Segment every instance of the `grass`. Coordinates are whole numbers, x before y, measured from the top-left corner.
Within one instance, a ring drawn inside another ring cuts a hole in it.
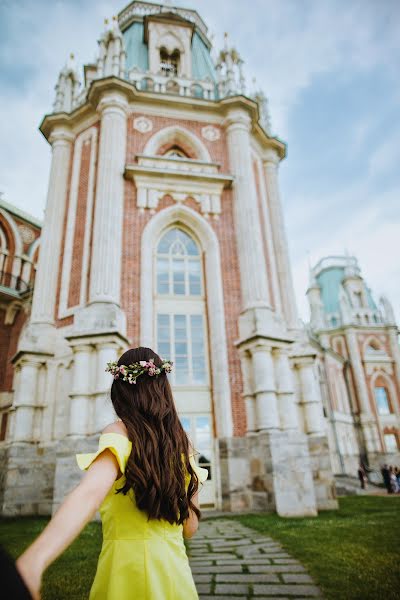
[[[400,526],[399,521],[400,499],[395,497],[383,497],[364,496],[340,498],[340,510],[323,512],[316,518],[283,519],[273,514],[247,515],[232,517],[246,525],[270,536],[281,542],[288,552],[302,562],[322,590],[327,599],[344,600],[391,600],[399,597],[400,583],[399,569],[400,549]],[[93,580],[101,544],[101,524],[91,522],[72,545],[46,572],[42,593],[43,600],[86,600]],[[6,548],[13,557],[17,557],[41,531],[47,523],[47,518],[24,518],[0,519],[0,544]]]
[[[353,496],[339,499],[340,510],[321,512],[318,518],[281,518],[274,514],[251,515],[235,517],[242,523],[281,542],[284,548],[294,557],[300,560],[323,591],[325,597],[330,600],[388,600],[400,598],[400,521],[400,498],[394,497]]]

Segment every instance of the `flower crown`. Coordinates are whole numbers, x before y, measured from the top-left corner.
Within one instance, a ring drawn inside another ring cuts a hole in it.
[[[129,365],[118,365],[116,361],[108,362],[105,371],[111,373],[115,380],[120,378],[124,381],[126,381],[131,384],[136,384],[136,379],[145,372],[150,376],[157,376],[163,371],[169,374],[172,370],[173,362],[161,358],[162,363],[160,367],[157,367],[154,363],[154,359],[151,358],[147,361],[143,360]]]

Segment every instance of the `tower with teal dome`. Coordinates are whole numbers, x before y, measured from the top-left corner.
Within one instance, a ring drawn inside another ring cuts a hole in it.
[[[390,302],[382,296],[378,303],[362,275],[357,259],[351,255],[323,257],[310,271],[310,284],[307,292],[310,308],[310,328],[312,335],[320,343],[320,380],[325,382],[325,410],[330,416],[330,434],[335,455],[333,459],[336,473],[356,470],[356,462],[360,460],[377,471],[383,462],[398,463],[400,452],[400,356],[398,340],[398,329]]]

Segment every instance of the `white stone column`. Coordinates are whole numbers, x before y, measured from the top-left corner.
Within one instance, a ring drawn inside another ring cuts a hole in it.
[[[230,111],[225,121],[231,172],[234,176],[234,212],[240,270],[243,306],[244,310],[259,306],[270,306],[270,302],[262,239],[260,220],[258,209],[253,171],[251,161],[250,130],[251,120],[246,111],[239,109]]]
[[[27,359],[21,361],[18,367],[20,371],[18,379],[18,386],[15,392],[13,407],[15,410],[14,416],[13,437],[13,441],[19,441],[28,442],[33,440],[33,432],[36,398],[38,379],[38,374],[41,362]]]
[[[281,426],[283,430],[298,430],[299,428],[297,408],[295,400],[293,374],[286,349],[281,348],[274,351],[275,363],[275,369],[277,381],[277,397]]]
[[[96,374],[95,393],[96,397],[95,404],[95,411],[93,428],[95,432],[100,432],[108,424],[116,420],[116,418],[110,397],[110,391],[113,378],[105,369],[108,362],[117,360],[121,350],[119,345],[115,342],[111,340],[107,340],[96,345]]]
[[[264,159],[264,163],[268,201],[272,232],[279,280],[284,314],[286,318],[288,326],[295,328],[299,325],[292,278],[287,240],[281,203],[279,192],[278,175],[279,156],[275,150],[270,149]]]
[[[82,344],[73,346],[74,358],[72,377],[72,384],[70,396],[70,420],[69,435],[87,435],[89,432],[89,428],[91,381],[90,375],[92,368],[92,363],[91,359],[92,347],[88,344]]]
[[[56,293],[60,264],[61,244],[65,210],[72,142],[73,136],[69,129],[60,126],[55,128],[50,137],[50,142],[52,146],[52,158],[48,191],[44,223],[41,234],[41,244],[32,303],[31,323],[54,324]]]
[[[272,357],[271,348],[264,346],[256,346],[252,351],[254,390],[256,398],[256,430],[280,429],[280,422],[277,402],[273,361]]]
[[[302,403],[304,408],[304,412],[306,432],[313,435],[325,435],[325,430],[321,399],[316,378],[314,372],[314,358],[305,358],[297,364],[299,371],[301,390]]]
[[[121,263],[123,223],[124,180],[123,177],[126,157],[127,119],[128,102],[124,94],[115,91],[104,95],[99,104],[98,108],[101,112],[101,126],[96,193],[89,298],[89,303],[111,303],[119,306],[120,298]]]
[[[255,399],[253,391],[252,374],[252,358],[248,351],[242,351],[240,354],[241,367],[243,387],[242,396],[245,404],[247,424],[247,432],[254,432],[256,429],[256,408]]]

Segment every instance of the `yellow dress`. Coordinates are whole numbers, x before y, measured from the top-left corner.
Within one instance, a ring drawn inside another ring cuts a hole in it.
[[[121,488],[126,479],[123,474],[113,485],[101,505],[99,511],[101,516],[103,533],[103,542],[95,577],[88,600],[197,600],[198,596],[189,564],[183,539],[183,525],[172,525],[166,521],[147,520],[147,514],[137,508],[132,489],[126,495],[115,493],[116,488]],[[116,456],[121,472],[125,473],[125,467],[133,445],[125,435],[115,433],[105,433],[100,436],[98,450],[94,453],[76,455],[79,468],[85,471],[100,453],[107,448]],[[207,479],[208,473],[206,469],[198,467],[191,455],[190,461],[198,476],[201,483]]]

